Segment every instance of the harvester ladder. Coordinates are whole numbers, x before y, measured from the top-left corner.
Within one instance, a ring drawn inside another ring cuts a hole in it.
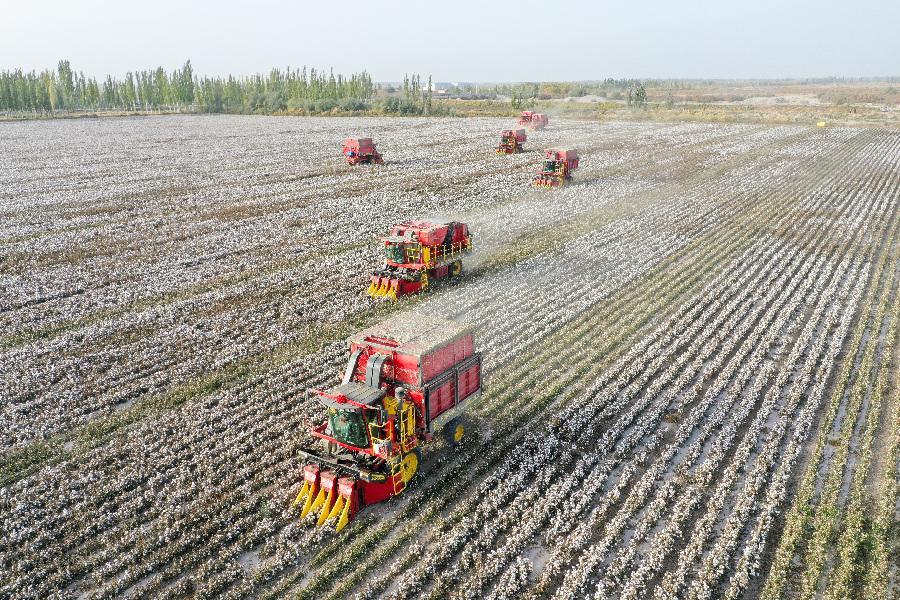
[[[404,453],[411,451],[416,442],[415,429],[416,418],[415,413],[416,409],[414,404],[410,402],[403,405],[403,409],[398,411],[397,420],[399,427],[399,433],[400,447]]]
[[[389,464],[394,495],[400,494],[401,492],[405,490],[406,484],[402,476],[402,453],[398,453],[389,460]]]
[[[568,165],[566,161],[557,161],[554,167],[553,172],[551,176],[558,181],[560,186],[562,186],[566,184],[568,176]]]

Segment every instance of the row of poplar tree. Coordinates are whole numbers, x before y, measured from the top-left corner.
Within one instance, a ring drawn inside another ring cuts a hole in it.
[[[374,94],[374,84],[366,71],[346,77],[314,69],[273,69],[268,76],[258,75],[239,78],[197,77],[189,60],[180,68],[168,73],[162,68],[128,73],[121,79],[108,76],[102,82],[74,71],[68,60],[62,60],[55,71],[49,69],[42,72],[0,71],[0,110],[13,111],[48,112],[64,110],[196,110],[210,112],[273,112],[287,109],[326,110],[334,107],[359,111]]]

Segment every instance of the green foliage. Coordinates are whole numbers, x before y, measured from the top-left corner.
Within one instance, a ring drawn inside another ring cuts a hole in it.
[[[627,103],[629,106],[642,107],[646,105],[646,91],[643,85],[639,82],[629,88],[627,96]]]
[[[60,448],[44,442],[36,442],[11,451],[0,460],[0,487],[5,487],[32,473],[59,454]]]
[[[346,77],[331,71],[318,71],[314,68],[286,69],[273,68],[267,75],[258,74],[242,78],[197,76],[189,60],[181,68],[168,73],[161,67],[151,70],[126,73],[121,80],[108,75],[101,83],[72,70],[69,61],[60,61],[55,71],[24,73],[20,70],[0,72],[0,110],[46,113],[65,110],[173,111],[248,114],[296,113],[305,115],[374,113],[397,115],[452,115],[450,107],[433,104],[431,76],[425,84],[419,74],[406,75],[401,90],[381,90],[382,97],[375,99],[375,85],[366,71]]]
[[[603,81],[587,82],[528,82],[508,84],[485,85],[461,84],[452,91],[461,97],[476,99],[489,99],[502,96],[511,98],[514,108],[521,109],[533,108],[534,101],[572,97],[582,97],[588,95],[595,95],[621,98],[624,92],[640,84],[636,79],[607,79]]]
[[[289,110],[309,114],[320,114],[334,111],[351,112],[365,109],[365,102],[374,94],[374,85],[369,75],[365,72],[354,74],[348,77],[305,67],[299,70],[289,68],[284,71],[272,69],[268,76],[256,75],[239,79],[233,77],[196,79],[197,89],[195,99],[198,110],[215,113],[220,112],[237,113],[268,114],[282,112]]]
[[[189,60],[181,68],[168,73],[161,67],[151,70],[126,73],[121,80],[108,75],[102,83],[72,70],[69,61],[59,61],[56,71],[46,70],[40,74],[18,70],[0,72],[0,110],[42,112],[61,110],[193,110],[205,112],[274,113],[297,107],[306,112],[327,112],[336,108],[342,111],[363,110],[365,101],[373,96],[374,86],[370,76],[364,72],[345,77],[331,72],[318,72],[314,69],[286,70],[273,69],[267,76],[257,75],[241,78],[197,77]]]

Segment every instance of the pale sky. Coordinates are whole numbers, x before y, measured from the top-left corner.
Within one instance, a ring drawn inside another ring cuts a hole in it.
[[[406,73],[432,74],[435,81],[492,81],[589,80],[611,77],[660,78],[759,78],[900,75],[900,0],[820,1],[617,1],[545,0],[541,2],[325,0],[315,1],[172,1],[43,0],[39,2],[0,0],[0,71],[18,67],[28,70],[54,67],[60,58],[68,58],[75,69],[97,77],[162,66],[169,71],[190,58],[197,74],[244,75],[290,65],[330,68],[345,74],[366,69],[376,81],[397,81]]]

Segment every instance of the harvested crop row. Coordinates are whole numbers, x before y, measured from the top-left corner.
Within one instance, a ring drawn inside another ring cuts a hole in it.
[[[672,585],[699,597],[713,589],[738,596],[746,587],[771,528],[765,516],[782,506],[795,455],[826,388],[784,378],[794,369],[827,379],[863,293],[849,284],[865,277],[878,233],[895,218],[897,136],[871,130],[832,129],[816,134],[794,127],[560,123],[533,138],[551,145],[576,141],[586,158],[576,185],[552,194],[523,193],[536,155],[501,160],[480,146],[498,120],[466,120],[441,151],[418,141],[445,126],[443,121],[226,119],[149,120],[128,135],[177,136],[169,164],[163,147],[139,143],[140,170],[116,152],[100,152],[97,164],[43,163],[44,174],[7,155],[18,177],[1,181],[0,208],[10,214],[0,278],[24,291],[22,298],[0,298],[0,332],[15,409],[3,415],[5,447],[24,451],[45,437],[52,454],[38,454],[0,490],[3,509],[0,592],[7,595],[164,596],[416,596],[504,597],[571,588],[572,593],[634,597]],[[363,514],[340,536],[310,527],[285,509],[298,482],[297,449],[309,442],[303,428],[322,411],[299,400],[305,387],[329,385],[343,358],[342,335],[393,310],[373,307],[359,293],[373,255],[365,240],[405,214],[447,210],[478,226],[480,249],[466,281],[400,304],[474,322],[485,357],[488,392],[476,410],[477,436],[453,453],[437,445],[422,467],[423,480],[392,503]],[[321,159],[341,127],[365,125],[391,140],[378,146],[397,160],[382,170],[330,168]],[[31,284],[14,270],[33,251]],[[713,494],[716,509],[699,515],[696,499]],[[118,235],[134,238],[104,253],[102,241]],[[119,172],[122,186],[97,194]],[[184,122],[200,137],[182,140]],[[84,186],[69,185],[80,168]],[[168,164],[170,181],[154,175]]]

